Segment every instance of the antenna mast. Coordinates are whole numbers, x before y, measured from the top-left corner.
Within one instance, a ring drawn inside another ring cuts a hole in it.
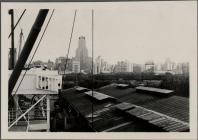
[[[12,69],[10,70],[14,69],[15,64],[15,60],[14,45],[14,10],[12,9],[11,8],[8,12],[10,16],[11,14],[11,44],[10,57],[10,61],[9,59],[10,63],[9,61],[10,64],[9,69]]]

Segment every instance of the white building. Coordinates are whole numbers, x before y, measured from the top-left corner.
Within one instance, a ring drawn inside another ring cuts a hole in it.
[[[112,65],[108,64],[108,61],[107,63],[104,59],[103,60],[101,56],[99,56],[95,59],[94,68],[94,74],[107,73],[109,73],[113,71]]]
[[[20,86],[18,90],[17,94],[31,94],[34,92],[35,95],[37,91],[39,95],[40,93],[40,89],[47,91],[54,92],[58,93],[58,89],[61,89],[62,83],[62,76],[60,75],[58,75],[58,71],[43,70],[39,68],[33,68],[29,70],[28,70],[24,78],[20,84],[21,79],[22,79],[25,72],[26,71],[22,71],[22,72],[15,86],[12,94],[14,94],[16,90],[17,89],[19,84],[21,85]],[[12,71],[9,71],[9,75],[10,75]]]

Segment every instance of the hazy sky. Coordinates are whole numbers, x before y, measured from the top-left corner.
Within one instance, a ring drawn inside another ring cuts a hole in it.
[[[192,53],[196,52],[196,37],[197,27],[196,2],[194,1],[185,2],[179,1],[181,2],[147,2],[111,3],[99,3],[95,4],[89,3],[86,4],[64,3],[55,6],[51,4],[49,8],[55,8],[55,12],[49,25],[45,35],[41,43],[34,60],[41,60],[46,61],[49,59],[54,61],[58,56],[66,56],[74,14],[74,10],[77,9],[77,15],[69,57],[75,56],[75,51],[78,46],[78,37],[82,35],[86,37],[86,42],[89,52],[89,56],[91,56],[91,10],[94,9],[94,55],[95,57],[99,55],[109,62],[114,63],[119,60],[124,60],[126,59],[132,62],[138,63],[142,63],[148,60],[153,60],[156,62],[164,61],[168,57],[175,61],[190,61]],[[18,47],[18,43],[20,30],[20,25],[23,29],[25,38],[26,39],[32,25],[38,13],[38,5],[34,4],[34,6],[26,6],[27,10],[15,32],[15,46]],[[19,4],[15,6],[7,4],[3,9],[3,13],[2,20],[6,20],[6,24],[1,27],[6,29],[3,35],[8,36],[10,29],[10,16],[7,12],[8,8],[15,8],[15,23],[25,6]],[[46,24],[52,11],[51,9],[44,24]],[[7,39],[6,42],[9,49],[10,45],[10,39]],[[37,40],[39,40],[43,30],[42,30]],[[36,42],[34,48],[35,49],[38,42]]]

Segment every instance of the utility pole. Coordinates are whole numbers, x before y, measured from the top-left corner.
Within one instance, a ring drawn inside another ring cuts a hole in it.
[[[14,62],[15,64],[14,60],[15,62],[14,58],[15,58],[14,54],[15,56],[14,51],[14,10],[12,9],[11,8],[8,12],[10,16],[11,14],[11,54],[10,55],[11,59],[10,57],[11,63],[11,67],[10,68],[11,70],[14,69],[14,64],[15,66]]]

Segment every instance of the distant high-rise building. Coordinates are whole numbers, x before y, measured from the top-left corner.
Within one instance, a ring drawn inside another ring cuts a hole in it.
[[[90,69],[90,65],[91,59],[92,58],[88,57],[88,49],[86,47],[86,41],[84,36],[80,36],[79,39],[78,45],[79,45],[77,49],[76,48],[76,53],[75,60],[80,61],[80,69],[82,70],[86,70]]]
[[[158,63],[156,65],[155,63],[154,70],[155,72],[160,71],[162,71],[162,64]]]
[[[114,70],[113,69],[112,65],[108,64],[108,62],[104,60],[101,56],[99,56],[95,59],[94,68],[94,74],[106,73],[110,73]]]
[[[57,69],[60,74],[69,73],[73,72],[72,71],[72,59],[68,58],[68,59],[65,57],[58,57],[57,59],[56,57],[55,65],[55,69]]]
[[[149,61],[145,63],[145,71],[148,72],[154,72],[154,62],[153,61]]]
[[[176,74],[189,74],[189,63],[177,63],[176,68],[175,70],[174,70]]]
[[[118,61],[116,65],[115,66],[114,72],[133,72],[133,66],[129,61],[125,60],[126,61]]]
[[[80,73],[80,61],[73,60],[72,63],[72,72],[75,73]]]
[[[94,64],[95,68],[94,66],[95,72],[95,74],[97,74],[101,73],[102,69],[102,63],[101,56],[98,56],[95,60],[95,66]]]
[[[136,73],[141,73],[142,71],[142,65],[140,64],[135,64],[134,62],[133,67],[133,72]]]
[[[167,58],[165,61],[164,66],[164,70],[167,71],[172,71],[176,69],[176,64],[173,62],[172,62],[170,58]]]
[[[188,63],[183,63],[182,66],[182,74],[189,74],[189,63],[187,62]]]

